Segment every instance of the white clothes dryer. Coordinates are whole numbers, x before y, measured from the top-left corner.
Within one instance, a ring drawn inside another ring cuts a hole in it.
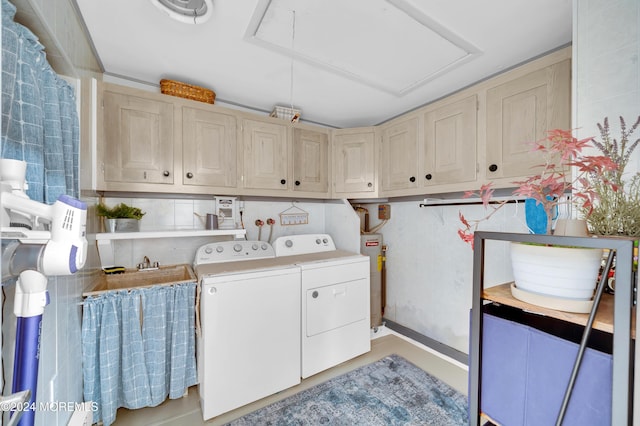
[[[274,248],[266,242],[254,241],[228,241],[204,245],[198,249],[194,264],[199,283],[199,296],[201,332],[197,341],[197,360],[200,400],[204,421],[300,383],[300,268],[274,258]]]
[[[288,259],[288,263],[300,266],[301,273],[301,377],[306,378],[364,353],[370,351],[370,278],[369,257],[356,253],[337,250],[331,236],[326,234],[309,234],[281,237],[276,239],[273,244],[277,259]]]

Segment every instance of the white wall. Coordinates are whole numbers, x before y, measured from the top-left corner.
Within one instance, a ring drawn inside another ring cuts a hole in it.
[[[609,121],[612,126],[612,136],[617,138],[619,134],[619,116],[623,116],[630,127],[640,114],[640,3],[636,0],[612,0],[608,1],[590,0],[576,0],[574,6],[573,81],[573,126],[577,128],[581,137],[600,136],[595,123],[602,123],[605,116],[609,117]],[[640,171],[640,152],[636,151],[633,162],[628,167]],[[636,130],[635,138],[640,137],[640,131]]]
[[[419,201],[391,202],[391,219],[380,231],[388,248],[386,258],[387,282],[386,304],[384,317],[465,353],[468,353],[469,318],[472,288],[472,248],[458,237],[457,232],[460,226],[458,214],[461,210],[467,219],[482,218],[486,213],[482,206],[439,206],[419,207]],[[512,280],[506,243],[488,242],[486,254],[488,261],[485,278],[487,287]],[[508,204],[489,221],[482,224],[481,230],[513,232],[526,232],[523,204]],[[369,211],[375,213],[377,205],[368,205]],[[374,218],[371,227],[378,222]]]

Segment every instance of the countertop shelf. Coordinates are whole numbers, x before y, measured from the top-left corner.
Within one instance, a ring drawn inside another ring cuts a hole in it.
[[[96,234],[96,240],[100,241],[138,239],[168,238],[177,237],[222,236],[230,236],[241,237],[246,234],[246,229],[231,229],[205,230],[183,229],[185,230],[171,230],[153,231],[110,233],[100,233]]]

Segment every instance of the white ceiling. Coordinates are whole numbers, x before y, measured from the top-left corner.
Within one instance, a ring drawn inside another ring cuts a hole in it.
[[[213,0],[213,16],[205,23],[193,25],[172,20],[147,0],[76,0],[107,76],[114,80],[121,78],[156,85],[164,77],[210,88],[216,92],[216,103],[237,105],[268,112],[276,105],[291,106],[302,110],[302,120],[335,127],[356,127],[377,124],[442,97],[490,76],[571,42],[572,0],[315,0]]]

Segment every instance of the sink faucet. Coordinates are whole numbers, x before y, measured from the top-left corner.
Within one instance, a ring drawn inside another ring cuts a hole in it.
[[[157,269],[159,268],[159,262],[155,262],[151,263],[150,259],[145,255],[143,258],[143,262],[138,264],[137,266],[138,270]]]

